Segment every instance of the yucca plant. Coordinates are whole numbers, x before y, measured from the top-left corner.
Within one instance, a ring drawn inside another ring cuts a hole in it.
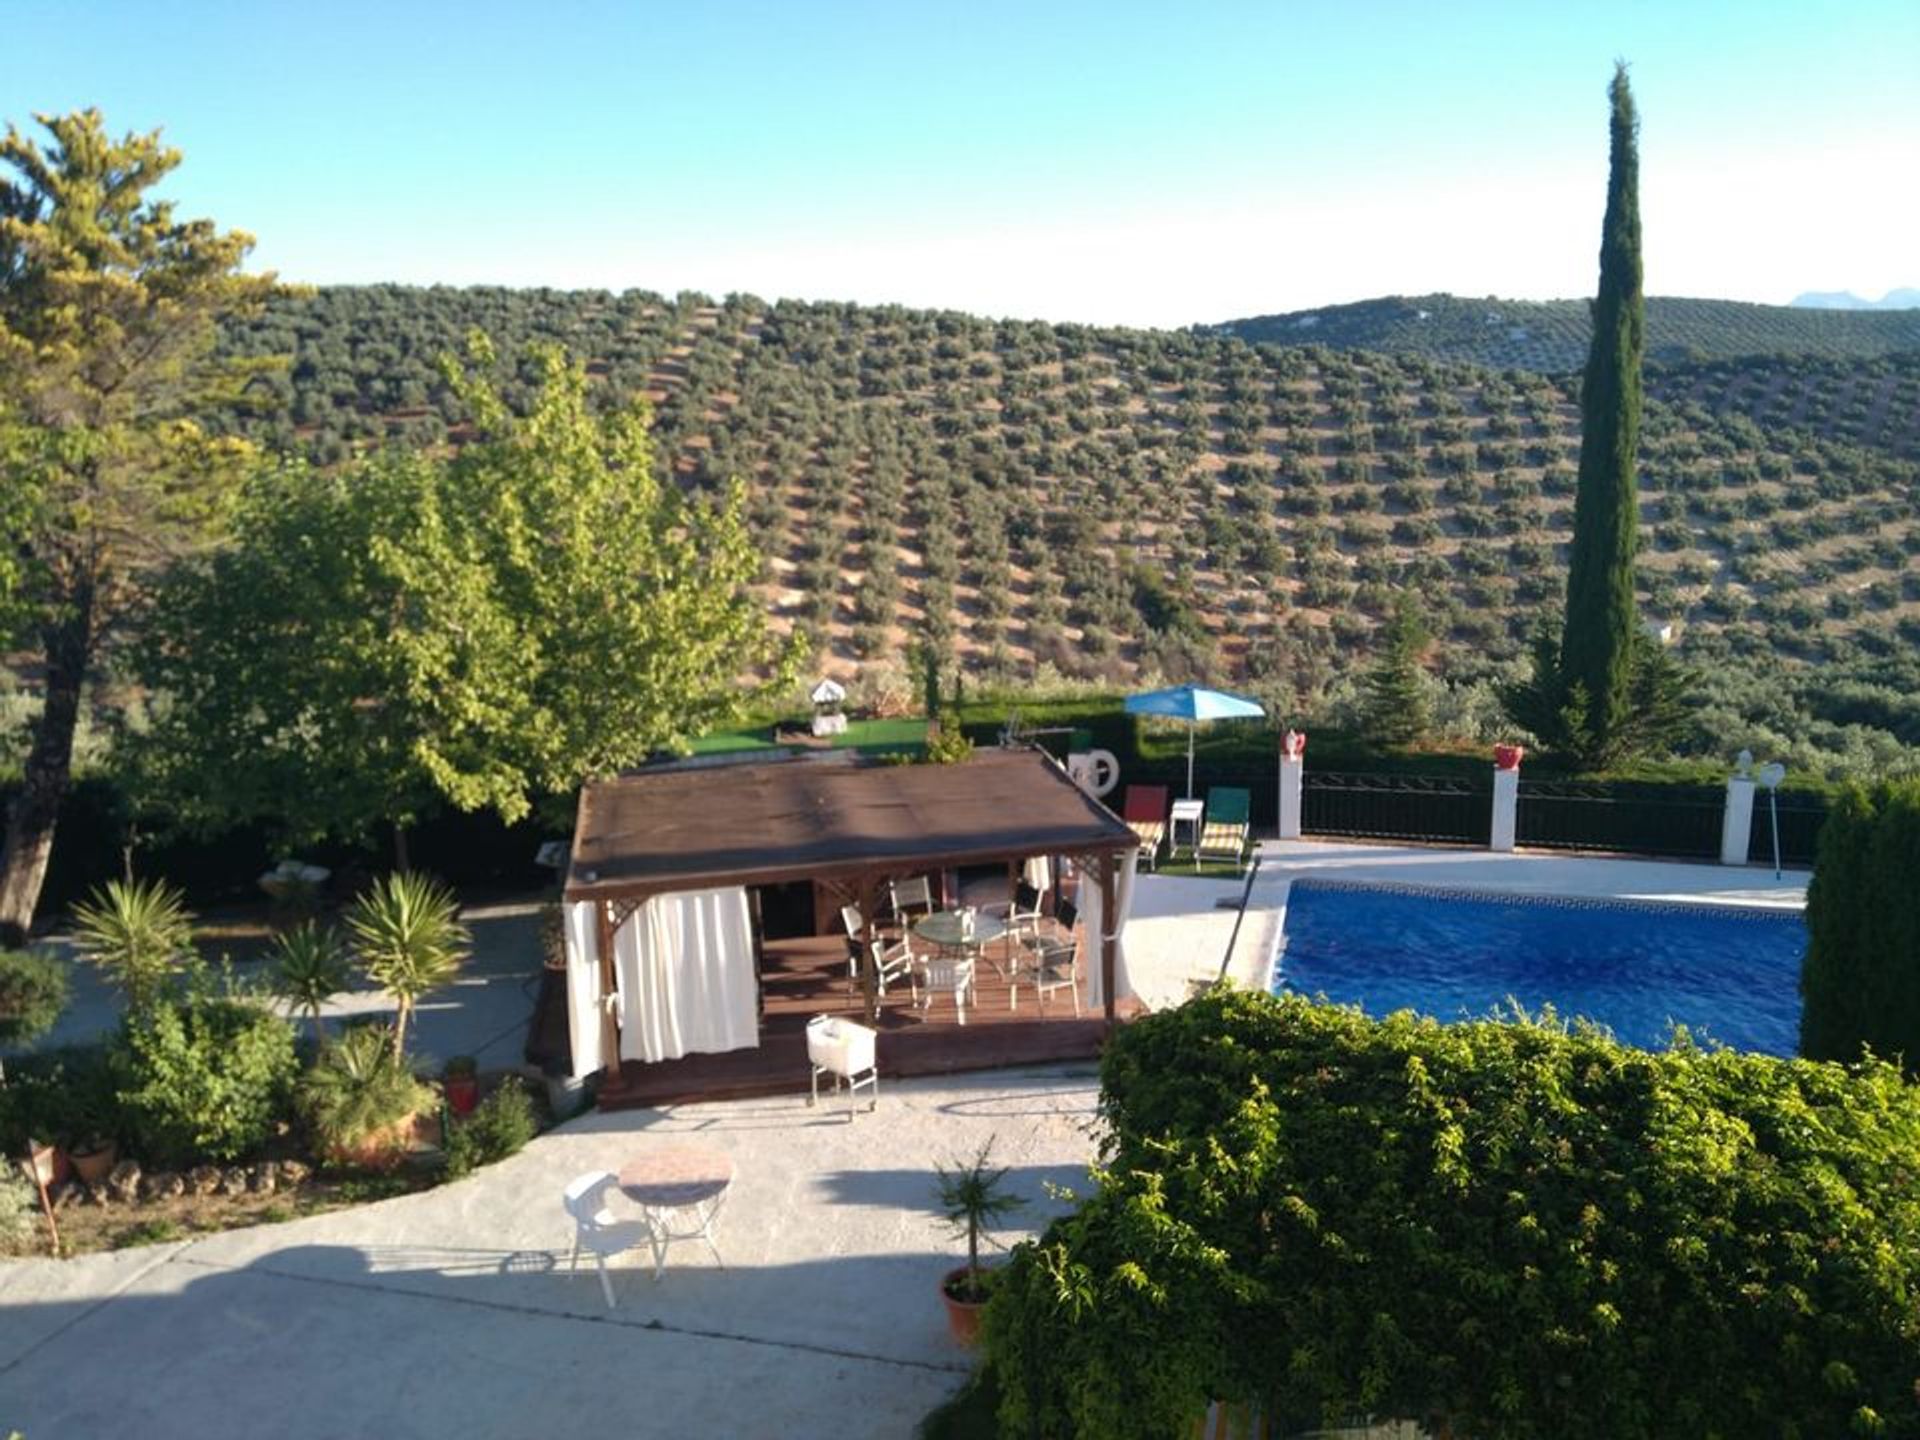
[[[419,998],[450,981],[468,955],[469,933],[459,921],[457,903],[451,891],[439,882],[415,872],[396,872],[382,879],[358,899],[347,921],[354,949],[369,979],[393,996],[397,1005],[392,1047],[396,1059],[403,1055],[407,1024]]]
[[[157,999],[166,981],[192,952],[193,915],[185,908],[183,893],[166,881],[108,881],[74,909],[74,941],[79,952],[100,969],[123,994],[130,1009],[139,1010]]]
[[[363,1025],[349,1028],[298,1081],[298,1105],[323,1155],[356,1156],[412,1115],[432,1105],[433,1093],[415,1078],[396,1051],[387,1026]]]
[[[346,948],[337,931],[309,920],[276,937],[273,972],[270,983],[275,994],[288,1002],[291,1008],[310,1017],[317,1053],[327,1048],[327,1034],[321,1012],[327,1000],[347,987],[350,978]]]

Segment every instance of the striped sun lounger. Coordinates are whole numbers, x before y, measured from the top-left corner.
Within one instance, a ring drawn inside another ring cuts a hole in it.
[[[1237,866],[1241,863],[1250,829],[1250,792],[1244,788],[1215,786],[1208,790],[1204,824],[1195,860],[1216,859],[1230,860]]]
[[[1125,793],[1122,817],[1138,837],[1140,858],[1152,869],[1165,834],[1168,809],[1168,792],[1165,786],[1129,786]]]

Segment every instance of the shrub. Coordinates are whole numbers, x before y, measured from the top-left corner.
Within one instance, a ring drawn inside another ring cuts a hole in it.
[[[1035,1243],[1019,1247],[986,1315],[988,1359],[1003,1389],[1003,1432],[1025,1436],[1189,1434],[1209,1399],[1260,1405],[1277,1434],[1370,1413],[1486,1440],[1689,1435],[1920,1435],[1913,1360],[1920,1341],[1920,1196],[1910,1178],[1920,1143],[1920,1091],[1879,1062],[1853,1068],[1677,1046],[1656,1054],[1548,1023],[1439,1023],[1404,1013],[1382,1020],[1296,998],[1217,992],[1119,1031],[1101,1062],[1108,1142],[1099,1191]]]
[[[1920,1074],[1920,895],[1912,881],[1920,871],[1920,784],[1908,782],[1845,790],[1822,828],[1807,903],[1808,946],[1801,976],[1803,1003],[1800,1042],[1803,1055],[1816,1059],[1854,1060],[1867,1048],[1878,1056],[1902,1060],[1909,1075]]]
[[[35,1191],[19,1168],[9,1163],[0,1173],[0,1249],[16,1249],[34,1238],[39,1218]]]
[[[469,1117],[454,1126],[445,1143],[445,1173],[449,1180],[461,1179],[482,1165],[490,1164],[519,1152],[538,1132],[538,1123],[527,1090],[516,1080],[508,1080],[478,1105]]]
[[[413,1076],[403,1057],[395,1055],[391,1032],[386,1026],[364,1025],[351,1028],[315,1062],[298,1083],[298,1104],[321,1153],[333,1158],[360,1158],[358,1152],[377,1147],[402,1121],[433,1104],[433,1093]]]
[[[29,1138],[69,1146],[93,1136],[117,1135],[119,1130],[115,1074],[107,1048],[95,1045],[63,1047],[17,1060],[9,1069],[6,1083],[0,1086],[0,1156],[17,1159]]]
[[[469,933],[458,919],[458,904],[451,890],[429,877],[413,872],[397,872],[377,882],[356,901],[347,921],[353,947],[371,980],[396,998],[396,1016],[390,1039],[396,1063],[403,1057],[406,1026],[414,1007],[425,994],[450,982],[469,953]]]
[[[258,1149],[285,1120],[297,1065],[291,1023],[254,1005],[208,994],[196,984],[128,1013],[118,1044],[119,1097],[124,1134],[146,1158],[179,1166],[201,1160],[230,1161]]]
[[[32,1042],[52,1028],[68,1002],[68,978],[64,964],[55,956],[46,952],[0,952],[0,1045],[21,1046]]]

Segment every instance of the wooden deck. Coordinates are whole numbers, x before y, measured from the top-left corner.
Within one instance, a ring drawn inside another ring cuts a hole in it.
[[[714,1054],[697,1054],[659,1063],[624,1062],[618,1084],[606,1076],[599,1091],[600,1106],[615,1109],[808,1091],[810,1072],[805,1043],[806,1020],[822,1013],[862,1018],[863,999],[849,988],[844,940],[834,937],[766,941],[763,958],[761,1043],[757,1048]],[[1049,996],[1044,1014],[1030,985],[1010,986],[985,958],[978,965],[976,1003],[968,1007],[965,1026],[958,1024],[951,999],[939,996],[927,1015],[915,1009],[905,980],[890,985],[882,1003],[878,1045],[878,1066],[884,1079],[1095,1058],[1107,1034],[1105,1019],[1086,1007],[1086,956],[1080,958],[1082,1016],[1076,1019],[1071,995],[1063,991]],[[1130,1018],[1133,1006],[1123,1006],[1122,1018]]]

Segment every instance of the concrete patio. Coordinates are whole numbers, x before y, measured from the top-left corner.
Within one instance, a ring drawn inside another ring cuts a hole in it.
[[[1047,1185],[1086,1186],[1096,1091],[1091,1071],[1054,1071],[884,1085],[877,1112],[856,1114],[785,1098],[588,1116],[538,1139],[520,1155],[451,1186],[354,1210],[68,1262],[18,1261],[0,1265],[0,1432],[17,1427],[33,1440],[262,1434],[290,1437],[518,1437],[565,1433],[814,1437],[859,1440],[901,1437],[964,1376],[970,1362],[948,1339],[936,1282],[960,1250],[932,1209],[932,1168],[994,1139],[994,1158],[1030,1205],[1003,1241],[1032,1232],[1059,1208]],[[571,1228],[558,1197],[574,1174],[620,1165],[666,1140],[710,1144],[732,1155],[738,1176],[717,1228],[724,1270],[696,1244],[675,1246],[657,1284],[641,1251],[617,1272],[618,1310],[606,1310],[589,1263],[568,1274]]]

